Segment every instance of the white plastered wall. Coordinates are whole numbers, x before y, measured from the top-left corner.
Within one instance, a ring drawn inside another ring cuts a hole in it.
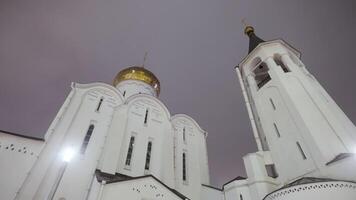
[[[46,135],[46,144],[39,156],[38,160],[31,171],[31,173],[22,185],[21,189],[17,197],[19,199],[40,199],[47,198],[53,188],[54,184],[58,178],[60,170],[64,165],[61,154],[66,148],[71,148],[75,154],[71,162],[67,164],[59,184],[56,190],[55,198],[59,198],[82,199],[86,197],[91,182],[101,153],[113,112],[113,108],[122,101],[120,95],[115,88],[105,84],[97,83],[84,85],[74,84],[71,92],[50,127]],[[88,128],[92,122],[95,126],[91,138],[84,154],[79,152]],[[99,111],[95,111],[101,98],[103,98],[103,102]],[[71,190],[74,186],[77,190]]]
[[[176,189],[188,197],[192,199],[201,199],[200,194],[201,184],[209,184],[209,173],[207,156],[206,141],[206,132],[200,128],[198,124],[194,120],[188,116],[183,114],[178,114],[172,117],[172,123],[175,133],[175,179]],[[186,181],[183,180],[183,153],[187,154],[186,155]]]
[[[1,179],[0,184],[0,199],[14,199],[15,195],[19,190],[21,185],[28,175],[33,165],[36,161],[40,152],[44,145],[44,141],[25,138],[0,132],[0,175]]]
[[[149,200],[153,199],[172,200],[183,200],[167,188],[157,181],[151,177],[147,177],[138,179],[125,181],[121,182],[106,184],[103,188],[102,195],[96,200],[110,200],[115,199],[136,200]]]

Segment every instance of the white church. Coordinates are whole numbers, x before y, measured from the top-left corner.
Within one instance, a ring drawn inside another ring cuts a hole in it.
[[[252,127],[252,132],[257,144],[257,152],[243,156],[247,177],[238,177],[218,188],[209,185],[209,168],[206,142],[207,132],[198,125],[194,119],[184,114],[171,114],[166,106],[159,100],[160,86],[159,80],[153,73],[142,67],[129,67],[118,73],[112,85],[103,83],[71,84],[72,89],[43,138],[32,138],[4,131],[0,132],[0,200],[187,200],[356,200],[356,127],[317,81],[308,71],[300,59],[300,52],[282,40],[265,41],[255,36],[253,27],[247,26],[244,33],[250,37],[249,53],[235,69],[241,86]]]

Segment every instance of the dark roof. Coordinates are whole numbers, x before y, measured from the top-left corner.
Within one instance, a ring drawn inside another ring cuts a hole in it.
[[[341,153],[337,155],[337,156],[327,163],[325,164],[328,165],[329,165],[343,159],[350,157],[356,157],[356,154],[354,153]]]
[[[229,181],[223,185],[223,187],[228,184],[234,181],[239,180],[246,180],[247,178],[241,176],[237,176],[237,177]]]
[[[255,36],[254,29],[252,26],[247,26],[245,29],[245,33],[249,38],[249,49],[248,53],[250,53],[261,43],[266,42],[260,38],[256,35]]]
[[[210,185],[202,184],[202,186],[206,187],[220,191],[224,191],[221,189]]]
[[[108,184],[112,183],[121,182],[138,179],[142,179],[144,178],[151,177],[161,184],[173,193],[179,197],[184,200],[186,199],[190,200],[187,197],[175,190],[171,188],[161,181],[154,176],[152,175],[147,175],[143,176],[133,177],[118,173],[112,174],[106,173],[101,171],[97,169],[95,172],[96,177],[98,182],[104,181]]]
[[[20,137],[28,139],[38,140],[41,141],[45,141],[43,140],[45,139],[31,136],[28,136],[20,134],[7,131],[1,130],[0,131],[2,133],[3,133],[11,135]]]

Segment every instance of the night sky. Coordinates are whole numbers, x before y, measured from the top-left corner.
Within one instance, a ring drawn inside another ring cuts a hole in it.
[[[242,18],[255,27],[256,34],[265,40],[282,38],[301,51],[303,61],[311,73],[315,76],[352,120],[356,123],[356,99],[355,88],[356,66],[355,62],[356,32],[356,1],[352,0],[300,0],[296,1],[284,0],[41,0],[0,0],[0,129],[27,135],[42,137],[46,131],[69,92],[71,82],[85,83],[96,82],[111,83],[117,72],[130,65],[141,65],[145,51],[148,51],[147,67],[160,79],[162,88],[160,97],[172,114],[183,113],[190,115],[208,132],[208,150],[212,185],[219,186],[237,176],[245,174],[242,158],[245,154],[256,151],[256,148],[239,84],[234,69],[246,54],[248,47],[248,39],[243,34]]]

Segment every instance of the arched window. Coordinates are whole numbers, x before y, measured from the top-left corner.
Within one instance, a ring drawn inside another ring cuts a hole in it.
[[[241,193],[240,196],[240,200],[243,200],[243,197]]]
[[[90,124],[84,139],[83,142],[81,146],[80,153],[83,154],[85,153],[87,147],[92,134],[94,129],[95,128],[93,124]]]
[[[147,146],[146,159],[145,166],[145,170],[149,170],[150,168],[151,153],[152,149],[152,141],[149,141]]]
[[[129,146],[126,159],[125,164],[126,166],[130,166],[131,165],[131,161],[133,150],[135,139],[135,137],[133,136],[131,136],[129,144]]]
[[[145,114],[144,122],[145,126],[147,124],[148,116],[148,110],[147,108]]]
[[[254,76],[258,89],[260,89],[262,87],[271,80],[271,78],[268,72],[269,69],[267,65],[263,62],[262,62],[253,70]]]
[[[186,130],[184,126],[183,131],[183,140],[185,144],[186,142]]]
[[[290,69],[285,65],[281,59],[281,56],[279,55],[275,55],[273,58],[276,64],[281,67],[284,72],[286,73],[290,72]]]
[[[186,152],[183,152],[182,157],[182,176],[183,182],[186,182],[187,180],[187,176],[186,161]]]
[[[103,101],[104,99],[105,98],[101,97],[97,106],[96,110],[98,113],[100,109]]]

